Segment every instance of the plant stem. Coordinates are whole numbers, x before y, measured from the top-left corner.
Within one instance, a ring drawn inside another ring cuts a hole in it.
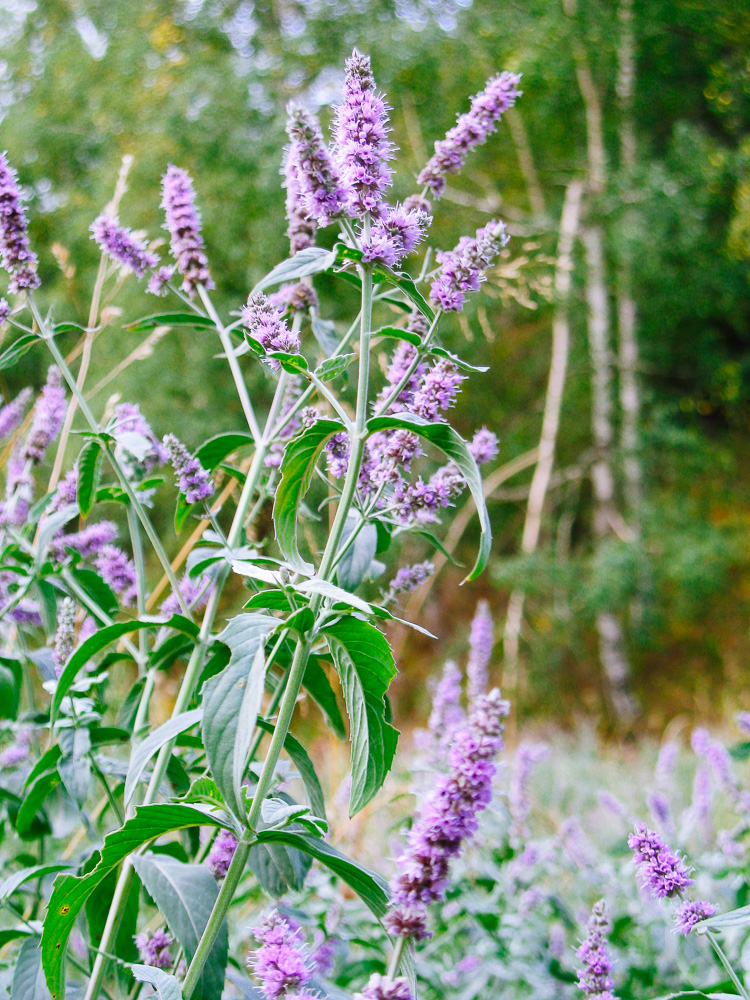
[[[420,347],[416,349],[416,355],[399,382],[393,389],[390,394],[386,399],[378,408],[375,415],[380,416],[387,413],[393,403],[397,400],[401,393],[409,382],[412,376],[421,362],[422,356],[431,342],[443,311],[438,309],[435,314],[433,321]]]
[[[145,564],[143,548],[138,519],[132,507],[128,506],[127,511],[129,529],[133,551],[137,585],[137,609],[139,620],[145,615],[146,589]],[[141,629],[138,634],[139,650],[139,673],[145,669],[147,658],[147,630]]]
[[[743,1000],[749,1000],[748,993],[728,959],[721,946],[715,934],[709,928],[705,932],[717,956],[724,967]]]
[[[391,983],[397,974],[405,946],[406,940],[403,936],[399,935],[394,945],[391,955],[386,975],[386,984]]]
[[[113,619],[102,610],[86,593],[72,576],[69,570],[64,569],[62,573],[62,577],[71,592],[87,610],[103,624],[107,626],[114,624]],[[123,637],[119,640],[137,663],[139,656],[139,652],[129,639]]]

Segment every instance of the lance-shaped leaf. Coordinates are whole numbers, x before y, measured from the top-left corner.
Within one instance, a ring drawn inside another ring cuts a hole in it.
[[[133,858],[133,864],[144,886],[165,918],[172,933],[184,950],[188,964],[192,958],[206,926],[218,893],[217,882],[206,865],[186,864],[165,855],[147,854]],[[193,996],[197,1000],[213,1000],[221,995],[228,952],[228,934],[226,922],[223,922],[207,959]]]
[[[23,942],[16,959],[11,991],[12,1000],[51,1000],[49,990],[45,981],[38,938],[30,938]]]
[[[245,696],[249,688],[247,714],[251,714],[252,702],[257,703],[256,716],[262,695],[265,675],[265,660],[255,658],[258,650],[263,648],[267,635],[280,623],[271,616],[249,612],[232,619],[218,637],[219,641],[230,647],[231,657],[228,666],[204,685],[202,732],[204,745],[212,775],[227,804],[241,821],[246,817],[240,790],[235,791],[234,774],[235,746],[239,738],[243,743],[247,734],[245,722],[241,720]]]
[[[202,708],[193,710],[174,716],[148,736],[143,742],[139,744],[132,755],[125,783],[124,798],[124,805],[127,807],[144,770],[151,757],[170,741],[200,721],[202,714]]]
[[[381,431],[404,429],[419,435],[440,450],[455,464],[465,480],[476,505],[481,527],[480,549],[474,566],[463,582],[473,580],[484,570],[490,556],[492,540],[490,520],[485,501],[481,475],[478,466],[465,441],[449,424],[440,422],[432,423],[415,414],[406,413],[371,418],[366,425],[369,434]]]
[[[296,767],[305,786],[310,806],[315,815],[325,820],[326,816],[323,792],[316,772],[307,752],[303,746],[291,733],[287,733],[283,745],[285,751]],[[257,726],[271,735],[275,730],[275,726],[263,719],[258,719]]]
[[[236,723],[236,731],[232,759],[232,785],[236,803],[243,803],[242,783],[247,769],[249,752],[261,707],[265,684],[266,669],[264,643],[260,640],[245,680],[244,691]]]
[[[82,876],[60,875],[56,878],[47,908],[47,913],[42,934],[42,958],[47,982],[53,1000],[64,1000],[64,961],[67,942],[77,917],[87,898],[106,876],[125,858],[140,847],[165,833],[194,826],[209,825],[230,828],[227,817],[215,811],[182,804],[154,804],[137,808],[134,816],[126,821],[123,826],[105,837],[99,862],[91,872]]]
[[[179,982],[175,977],[158,968],[133,963],[131,970],[135,979],[153,986],[157,1000],[182,1000],[182,994]]]
[[[126,326],[126,330],[143,331],[161,326],[189,326],[197,328],[215,328],[215,323],[208,317],[197,314],[173,313],[155,314],[144,317]]]
[[[64,863],[55,863],[57,864],[37,865],[29,868],[25,868],[8,876],[0,885],[0,902],[4,902],[22,885],[29,880],[42,878],[46,875],[64,870],[71,866]]]
[[[300,556],[297,543],[297,527],[299,506],[310,485],[316,463],[327,441],[335,434],[345,430],[340,420],[320,419],[287,444],[281,466],[281,477],[274,500],[273,514],[277,540],[284,557],[296,571],[306,574],[313,572],[313,567]]]
[[[346,739],[346,734],[343,719],[335,693],[328,677],[318,658],[311,656],[307,663],[303,680],[303,686],[319,706],[334,734],[340,739]]]
[[[86,443],[78,457],[77,466],[78,470],[77,491],[77,498],[79,507],[83,516],[87,517],[93,506],[99,483],[103,459],[103,451],[101,445],[98,441],[93,440]]]
[[[335,252],[315,247],[309,247],[301,250],[292,257],[283,261],[256,284],[251,293],[252,295],[268,287],[294,280],[326,270],[334,264],[337,256]]]
[[[231,454],[240,448],[252,445],[254,441],[252,435],[246,432],[227,432],[215,436],[204,442],[195,453],[196,460],[208,471],[212,471]]]
[[[398,732],[386,719],[385,695],[391,681],[397,672],[390,646],[382,633],[371,624],[356,617],[346,617],[325,628],[323,633],[328,641],[340,679],[350,721],[352,780],[349,814],[353,815],[369,802],[381,787],[392,762],[396,749]]]

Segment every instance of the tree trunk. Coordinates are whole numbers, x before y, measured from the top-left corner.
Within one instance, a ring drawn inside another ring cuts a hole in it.
[[[555,287],[557,304],[553,323],[551,360],[538,454],[530,489],[521,544],[522,554],[531,554],[536,551],[540,533],[544,505],[554,461],[557,436],[569,354],[569,330],[568,305],[572,267],[572,252],[577,229],[583,190],[582,182],[572,181],[567,188],[561,218],[555,279]],[[507,612],[504,634],[504,654],[503,683],[509,698],[515,694],[518,684],[519,641],[526,594],[522,588],[516,588],[511,595]]]

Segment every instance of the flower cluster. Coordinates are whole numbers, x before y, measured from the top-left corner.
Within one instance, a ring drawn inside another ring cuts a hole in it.
[[[526,825],[531,809],[531,801],[529,795],[528,786],[534,767],[548,755],[549,751],[547,744],[522,741],[517,749],[514,760],[514,766],[508,794],[508,805],[513,827],[513,837],[520,842],[529,833]]]
[[[124,604],[129,605],[134,604],[137,593],[137,578],[134,564],[120,548],[110,544],[106,544],[102,547],[97,556],[95,564],[99,573],[111,589],[120,597]]]
[[[122,265],[131,269],[140,280],[147,271],[153,270],[158,264],[158,256],[150,251],[145,243],[135,237],[130,229],[120,226],[118,219],[102,214],[94,222],[91,226],[92,237],[106,254]]]
[[[298,214],[322,226],[326,226],[343,212],[346,200],[346,191],[341,182],[337,167],[325,142],[317,119],[292,101],[287,108],[287,132],[291,143],[286,162],[286,179],[288,200],[295,196],[289,215],[291,245],[299,242],[299,225],[296,221]]]
[[[412,992],[407,981],[402,976],[392,979],[377,973],[373,973],[362,993],[355,994],[355,1000],[413,1000]]]
[[[61,564],[65,561],[65,549],[69,548],[80,554],[82,558],[93,558],[101,553],[104,548],[111,545],[117,539],[117,527],[112,521],[103,521],[90,524],[77,532],[69,534],[59,533],[50,545],[50,554],[54,561]]]
[[[296,354],[300,352],[300,341],[298,335],[288,327],[282,311],[277,308],[264,293],[260,292],[250,296],[242,312],[242,322],[252,338],[257,341],[266,352],[277,351]],[[266,362],[275,372],[281,367],[276,359],[270,358]]]
[[[373,223],[367,238],[363,240],[363,261],[368,262],[379,261],[391,267],[398,265],[403,258],[411,254],[425,235],[431,219],[425,212],[400,206],[386,208],[383,215]]]
[[[19,426],[23,419],[33,394],[31,389],[27,387],[22,390],[13,400],[0,409],[0,440],[7,437]]]
[[[72,653],[75,645],[75,602],[69,597],[65,597],[60,604],[58,611],[57,627],[55,633],[54,645],[52,656],[56,674],[60,676]]]
[[[428,560],[420,563],[405,566],[400,568],[391,582],[384,596],[384,601],[391,601],[399,594],[412,592],[422,585],[434,572],[434,564]]]
[[[695,901],[685,901],[678,906],[675,912],[674,917],[677,931],[686,936],[699,923],[713,916],[716,912],[716,907],[710,902],[697,900]]]
[[[38,261],[37,257],[29,248],[26,214],[22,204],[15,170],[11,167],[5,153],[0,153],[0,260],[2,267],[12,276],[9,285],[10,292],[32,291],[39,287],[40,282],[36,272]]]
[[[182,290],[190,295],[194,294],[199,286],[209,289],[213,287],[200,228],[200,217],[194,203],[195,197],[192,180],[186,171],[171,164],[162,180],[162,206],[165,210],[166,220],[165,228],[169,230],[171,251],[179,272],[183,277]]]
[[[206,604],[214,583],[209,576],[204,575],[196,580],[185,574],[179,584],[179,590],[186,604],[193,609],[199,609]],[[172,593],[161,603],[160,612],[165,615],[177,614],[181,612],[181,605],[176,594]]]
[[[144,964],[163,969],[171,969],[174,959],[169,949],[174,944],[174,940],[170,933],[162,928],[152,932],[143,930],[135,939],[135,943],[138,950],[140,959]]]
[[[601,1000],[614,1000],[614,984],[611,977],[612,965],[608,950],[607,936],[611,928],[606,914],[604,902],[601,900],[594,904],[591,917],[589,921],[587,937],[575,953],[584,966],[578,973],[579,978],[578,987],[587,997],[597,997]]]
[[[317,295],[312,285],[302,281],[295,284],[282,285],[277,292],[273,293],[268,297],[271,305],[283,312],[298,313],[309,313],[313,310],[317,311],[319,304]]]
[[[32,425],[24,445],[22,453],[23,459],[33,462],[41,462],[49,446],[56,438],[60,431],[66,410],[66,402],[61,373],[55,365],[48,369],[47,381],[35,406]]]
[[[493,221],[478,230],[475,238],[463,237],[452,251],[438,253],[438,259],[442,268],[431,286],[431,296],[436,304],[445,311],[462,311],[466,294],[470,291],[478,291],[484,273],[490,266],[509,239],[502,221]]]
[[[512,106],[520,95],[518,87],[521,75],[505,72],[490,79],[482,92],[473,98],[469,112],[459,116],[456,125],[448,131],[444,139],[437,141],[434,146],[435,152],[418,176],[417,184],[428,189],[438,198],[444,189],[446,176],[458,172],[462,167],[470,150],[483,143],[495,129],[503,113]]]
[[[122,435],[138,435],[142,440],[139,444],[145,447],[137,449],[139,454],[143,453],[142,463],[146,472],[151,472],[156,466],[165,464],[169,459],[169,454],[165,446],[157,437],[141,412],[137,404],[127,402],[119,404],[115,407],[114,420],[112,426],[113,433],[117,439],[127,444],[127,439]]]
[[[188,452],[187,448],[180,442],[174,434],[167,434],[162,442],[172,464],[175,475],[179,480],[179,488],[189,505],[206,499],[214,493],[214,486],[208,471],[203,468],[198,460]]]
[[[338,165],[347,196],[347,210],[352,216],[362,219],[368,214],[376,218],[380,216],[384,193],[392,181],[388,161],[393,157],[393,147],[388,138],[389,129],[387,107],[383,99],[377,92],[369,58],[355,50],[347,61],[344,88],[344,99],[337,111],[335,126]]]
[[[290,1000],[307,1000],[311,995],[304,989],[312,977],[312,971],[307,960],[301,935],[291,927],[287,920],[274,910],[254,929],[253,933],[260,946],[248,963],[258,981],[262,994],[269,1000],[286,997]]]
[[[486,691],[488,686],[488,670],[494,645],[494,625],[489,604],[486,600],[480,600],[471,623],[469,641],[469,655],[467,665],[467,694],[470,702]]]
[[[673,852],[655,831],[649,831],[646,824],[640,823],[635,825],[635,832],[628,837],[628,846],[634,853],[634,860],[644,888],[648,889],[658,898],[672,897],[694,883],[681,857]]]
[[[223,829],[218,832],[205,861],[217,880],[221,880],[225,878],[237,847],[237,838],[231,831]]]

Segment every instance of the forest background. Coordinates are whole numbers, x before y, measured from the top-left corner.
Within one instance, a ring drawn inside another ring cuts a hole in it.
[[[0,138],[28,194],[33,246],[43,249],[40,270],[46,304],[66,300],[67,318],[83,323],[99,258],[87,228],[111,197],[124,157],[133,158],[120,215],[124,224],[157,233],[161,222],[155,192],[167,162],[185,167],[195,179],[220,307],[233,308],[270,263],[287,255],[279,171],[287,100],[295,96],[326,117],[339,92],[342,61],[355,45],[372,56],[376,78],[393,103],[393,137],[415,177],[433,146],[491,74],[504,69],[522,73],[523,98],[448,190],[434,224],[435,243],[446,248],[494,214],[506,219],[512,240],[481,301],[462,314],[448,345],[492,371],[475,377],[459,402],[454,424],[464,433],[483,423],[500,436],[500,456],[486,479],[496,544],[489,574],[457,592],[460,570],[449,563],[409,603],[441,642],[392,633],[403,667],[393,695],[397,723],[421,719],[427,710],[424,683],[453,648],[462,649],[477,599],[488,598],[497,622],[497,677],[523,717],[546,717],[564,725],[591,716],[604,727],[659,732],[674,717],[716,721],[750,705],[750,213],[750,9],[734,0],[474,0],[139,0],[0,0]],[[236,399],[210,342],[175,330],[147,341],[123,325],[143,312],[142,290],[131,281],[109,305],[109,330],[96,343],[90,379],[102,408],[114,386],[108,378],[136,350],[136,359],[117,376],[117,392],[140,405],[158,434],[177,426],[188,446],[239,423]],[[33,350],[0,379],[3,397],[44,379],[46,357]],[[445,542],[460,562],[475,540],[468,512]],[[349,304],[321,280],[327,316],[344,315]],[[250,393],[264,394],[262,375],[246,363]],[[401,170],[399,198],[411,194],[414,180]]]

